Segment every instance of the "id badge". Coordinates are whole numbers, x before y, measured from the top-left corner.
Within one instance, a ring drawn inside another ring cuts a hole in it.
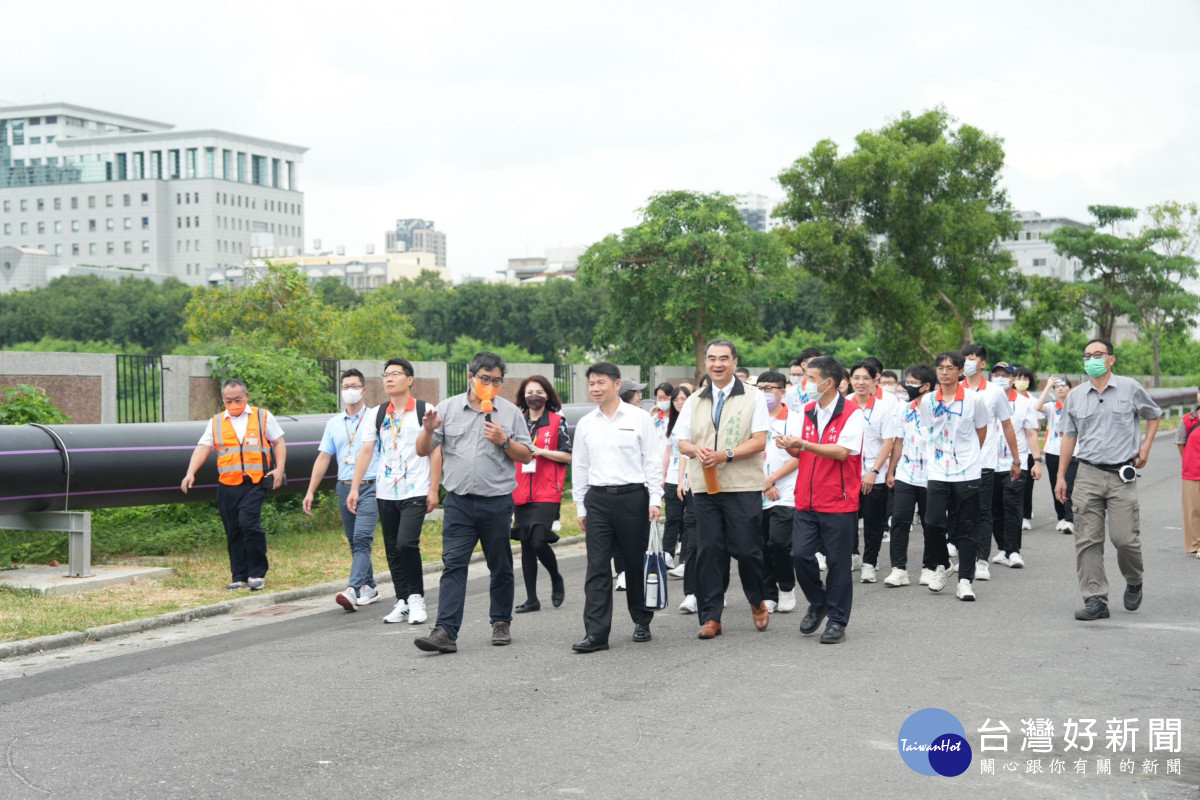
[[[521,465],[523,473],[527,474],[531,473],[535,473],[537,470],[537,464],[536,459],[533,459],[529,462]]]
[[[355,463],[355,459],[351,456],[347,455],[345,458],[343,463],[346,465],[352,465]]]

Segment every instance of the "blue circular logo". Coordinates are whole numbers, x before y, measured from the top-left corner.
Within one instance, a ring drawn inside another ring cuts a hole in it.
[[[965,728],[953,714],[938,708],[925,708],[910,715],[901,728],[898,738],[899,753],[909,768],[922,775],[952,777],[962,774],[970,765],[972,758],[972,750],[965,738]]]

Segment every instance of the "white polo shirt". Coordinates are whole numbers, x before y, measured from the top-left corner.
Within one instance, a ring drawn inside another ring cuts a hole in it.
[[[928,431],[920,423],[919,399],[902,405],[903,418],[902,437],[903,441],[901,455],[895,469],[896,480],[915,487],[925,487],[927,483],[927,453]]]
[[[1043,450],[1045,454],[1060,455],[1062,438],[1061,427],[1063,405],[1061,401],[1055,400],[1053,404],[1048,403],[1044,406],[1047,423],[1047,432]]]
[[[882,393],[878,392],[867,399],[866,408],[859,404],[863,421],[862,468],[862,475],[872,472],[883,442],[888,439],[894,439],[901,435],[897,406],[898,402],[893,393]],[[885,459],[884,468],[888,464]],[[857,403],[857,396],[853,400]]]
[[[793,414],[782,402],[772,417],[767,433],[766,447],[763,454],[764,464],[764,478],[773,474],[794,458],[785,449],[775,446],[774,440],[781,436],[800,436],[803,431],[803,414]],[[794,470],[774,483],[781,497],[776,500],[768,500],[764,492],[763,499],[763,509],[780,506],[795,508],[795,486],[798,473]]]
[[[1036,433],[1039,427],[1039,416],[1033,400],[1026,394],[1019,393],[1010,388],[1005,398],[1011,413],[1011,417],[1018,446],[1018,457],[1014,460],[1019,460],[1024,470],[1029,452],[1026,430],[1033,429]],[[1007,440],[1002,436],[997,436],[996,463],[996,470],[1006,472],[1010,469],[1014,459],[1008,447]]]
[[[377,435],[375,424],[376,410],[372,410],[370,418],[365,420],[361,430],[362,446],[375,448],[377,439],[382,441],[376,469],[376,500],[398,501],[428,495],[432,482],[429,456],[418,456],[415,449],[415,442],[422,429],[422,421],[416,414],[415,399],[410,395],[405,409],[397,412],[390,401],[387,406],[385,417]]]
[[[996,452],[997,447],[997,439],[1002,439],[1002,423],[1012,417],[1012,412],[1004,391],[984,378],[975,392],[983,397],[984,404],[991,417],[987,437],[983,446],[985,452],[989,453]],[[988,463],[984,463],[983,469],[991,469]],[[960,384],[970,390],[965,380]]]
[[[922,397],[919,408],[921,425],[927,431],[926,458],[928,481],[965,482],[979,479],[984,459],[983,454],[995,452],[980,446],[976,429],[989,427],[991,418],[985,405],[986,397],[960,383],[953,398],[943,398],[940,385],[934,391]]]

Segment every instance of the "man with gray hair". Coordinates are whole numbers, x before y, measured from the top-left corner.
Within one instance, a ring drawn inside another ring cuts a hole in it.
[[[429,635],[415,639],[415,645],[425,652],[454,653],[463,616],[468,568],[475,545],[480,542],[491,577],[490,585],[492,645],[510,645],[514,592],[514,578],[510,534],[514,507],[512,495],[517,486],[513,462],[525,464],[532,460],[532,440],[519,407],[497,396],[504,381],[505,363],[495,352],[477,353],[468,368],[468,392],[448,398],[426,413],[415,446],[417,456],[426,457],[441,445],[443,457],[442,484],[447,493],[443,502],[443,572],[440,580],[437,623]]]

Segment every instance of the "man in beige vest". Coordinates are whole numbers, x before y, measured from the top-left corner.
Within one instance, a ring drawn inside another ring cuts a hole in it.
[[[724,605],[725,571],[729,558],[737,559],[739,575],[757,630],[765,630],[770,619],[764,600],[764,566],[761,535],[762,491],[762,456],[771,419],[762,393],[734,377],[738,362],[735,345],[727,339],[714,339],[705,348],[705,364],[710,383],[687,400],[675,426],[681,453],[691,458],[689,477],[694,492],[697,544],[696,559],[700,630],[699,638],[710,639],[722,633],[721,617]]]

